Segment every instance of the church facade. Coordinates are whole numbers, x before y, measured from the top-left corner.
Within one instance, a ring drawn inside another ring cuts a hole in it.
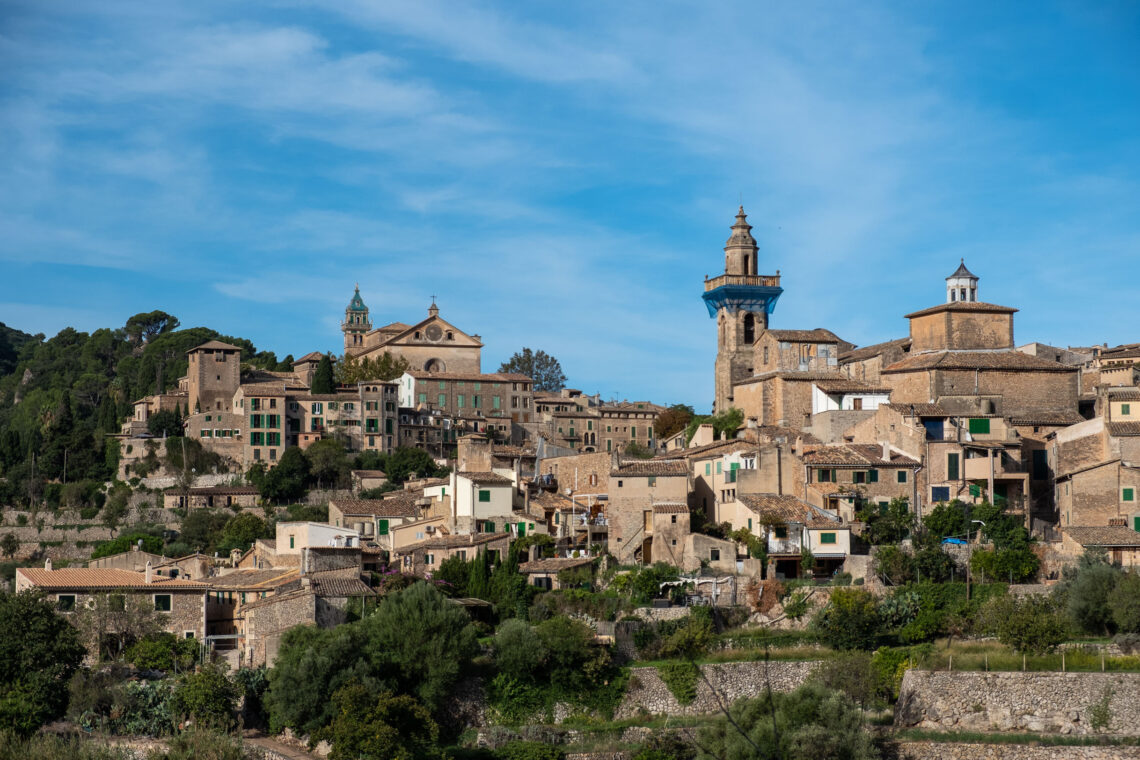
[[[357,287],[346,309],[342,327],[345,355],[361,359],[379,359],[385,352],[407,360],[412,370],[436,373],[480,373],[482,343],[479,335],[466,333],[439,316],[439,309],[434,300],[428,311],[428,317],[413,325],[396,322],[374,329],[366,306]]]

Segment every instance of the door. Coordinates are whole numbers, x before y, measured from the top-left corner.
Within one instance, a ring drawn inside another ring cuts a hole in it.
[[[517,534],[519,538],[525,537],[526,533],[526,522],[518,522],[517,525]]]

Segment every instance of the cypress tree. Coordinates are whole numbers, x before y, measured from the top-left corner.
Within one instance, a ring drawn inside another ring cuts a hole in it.
[[[328,355],[323,355],[316,369],[311,386],[311,393],[316,394],[330,394],[335,392],[335,386],[332,363]]]

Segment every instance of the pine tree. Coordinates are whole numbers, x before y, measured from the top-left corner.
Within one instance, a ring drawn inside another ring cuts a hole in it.
[[[485,553],[479,553],[471,563],[466,593],[470,597],[482,599],[488,599],[490,594],[490,582]]]

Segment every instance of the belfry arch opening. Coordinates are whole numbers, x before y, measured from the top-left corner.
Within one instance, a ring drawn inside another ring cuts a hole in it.
[[[755,316],[751,313],[747,313],[744,317],[743,325],[744,335],[744,343],[751,346],[755,341]]]

